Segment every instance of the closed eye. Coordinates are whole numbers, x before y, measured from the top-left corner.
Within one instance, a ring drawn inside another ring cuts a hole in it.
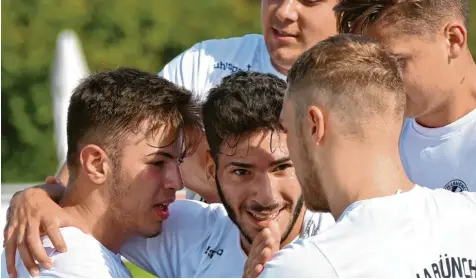
[[[159,167],[163,166],[165,162],[162,160],[158,160],[160,161],[154,161],[150,163],[150,164],[154,166]]]
[[[274,172],[284,171],[289,168],[293,168],[294,166],[292,164],[286,163],[288,164],[282,164],[277,166],[273,171]]]

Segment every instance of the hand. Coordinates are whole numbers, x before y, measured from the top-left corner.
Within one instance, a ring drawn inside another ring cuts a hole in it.
[[[264,264],[272,258],[273,254],[277,252],[280,248],[281,234],[277,222],[271,221],[268,226],[269,227],[263,229],[255,238],[250,249],[246,263],[244,269],[243,278],[255,278],[259,276],[263,270]]]
[[[40,233],[48,235],[52,243],[59,252],[66,252],[66,246],[59,230],[60,227],[71,225],[71,220],[68,214],[52,200],[49,194],[52,189],[56,189],[53,195],[59,196],[58,191],[64,192],[64,186],[50,183],[58,183],[54,177],[48,177],[44,185],[36,186],[17,193],[13,197],[10,202],[10,206],[7,212],[7,223],[4,230],[4,242],[6,262],[8,274],[12,278],[17,277],[15,265],[15,257],[17,248],[26,268],[33,277],[39,275],[39,270],[34,260],[35,259],[46,268],[50,268],[51,264],[50,260],[42,244]]]
[[[207,165],[207,150],[209,149],[208,144],[203,134],[199,136],[202,136],[201,141],[197,148],[193,153],[186,157],[180,167],[184,184],[188,189],[196,193],[206,200],[207,203],[221,203],[218,193],[217,189],[215,185],[211,185],[207,179],[205,166]]]

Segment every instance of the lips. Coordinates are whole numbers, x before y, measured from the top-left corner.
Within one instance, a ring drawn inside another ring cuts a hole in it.
[[[270,211],[259,211],[261,212],[256,211],[246,210],[247,214],[249,217],[253,222],[253,223],[262,228],[268,226],[269,222],[275,220],[279,217],[281,212],[283,211],[284,207],[280,207],[282,208],[276,210]]]
[[[285,30],[274,28],[272,28],[273,32],[276,36],[283,37],[294,37],[294,38],[298,36],[295,34],[290,33],[285,31]]]
[[[170,200],[163,202],[154,204],[153,207],[154,210],[158,218],[163,221],[164,220],[166,220],[169,216],[170,215],[169,210],[169,205],[175,200]]]
[[[247,212],[251,215],[257,220],[260,221],[272,220],[276,219],[280,212],[280,211],[281,210],[270,213],[265,213]]]

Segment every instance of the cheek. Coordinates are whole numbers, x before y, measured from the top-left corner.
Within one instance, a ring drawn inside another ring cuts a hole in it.
[[[273,10],[271,3],[273,1],[269,0],[262,0],[261,9],[261,17],[262,29],[263,33],[266,33],[267,31],[267,27],[269,26],[270,22],[271,14]]]
[[[243,202],[249,194],[247,189],[250,189],[249,184],[250,178],[241,177],[227,174],[228,175],[222,175],[219,179],[221,189],[226,200],[232,208],[236,209],[239,205],[239,204]]]
[[[291,170],[289,174],[288,178],[282,181],[281,185],[281,191],[280,191],[282,194],[284,199],[287,200],[291,201],[294,203],[298,200],[301,194],[301,188],[299,182],[295,173],[295,170]]]
[[[320,7],[317,11],[312,9],[301,15],[300,28],[304,35],[304,40],[309,48],[313,46],[319,42],[328,38],[329,37],[337,34],[336,19],[335,15],[332,11],[332,6],[329,4],[325,4],[329,6],[324,7]],[[315,16],[316,12],[320,16]]]
[[[131,180],[133,194],[131,194],[131,198],[137,196],[140,201],[145,204],[147,200],[153,200],[155,199],[160,188],[161,180],[161,175],[160,170],[153,166],[147,166],[136,174],[133,180]]]

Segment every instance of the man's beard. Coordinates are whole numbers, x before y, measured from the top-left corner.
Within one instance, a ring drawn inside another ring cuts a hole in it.
[[[296,175],[301,186],[302,192],[304,199],[305,204],[308,210],[315,212],[330,212],[329,204],[325,195],[322,188],[322,183],[319,177],[319,173],[322,173],[322,168],[309,157],[309,151],[306,145],[304,144],[300,151],[300,155],[302,160],[300,165],[306,168],[299,172],[296,167]]]
[[[222,188],[217,176],[215,174],[215,179],[218,193],[221,200],[227,212],[229,217],[232,221],[238,228],[249,244],[253,244],[253,240],[249,234],[245,232],[242,226],[238,223],[236,214],[235,213],[227,201],[223,193]],[[304,203],[303,195],[301,194],[296,204],[296,206],[292,216],[292,219],[288,227],[283,235],[281,239],[281,244],[288,237],[292,230],[298,220],[302,208]]]

